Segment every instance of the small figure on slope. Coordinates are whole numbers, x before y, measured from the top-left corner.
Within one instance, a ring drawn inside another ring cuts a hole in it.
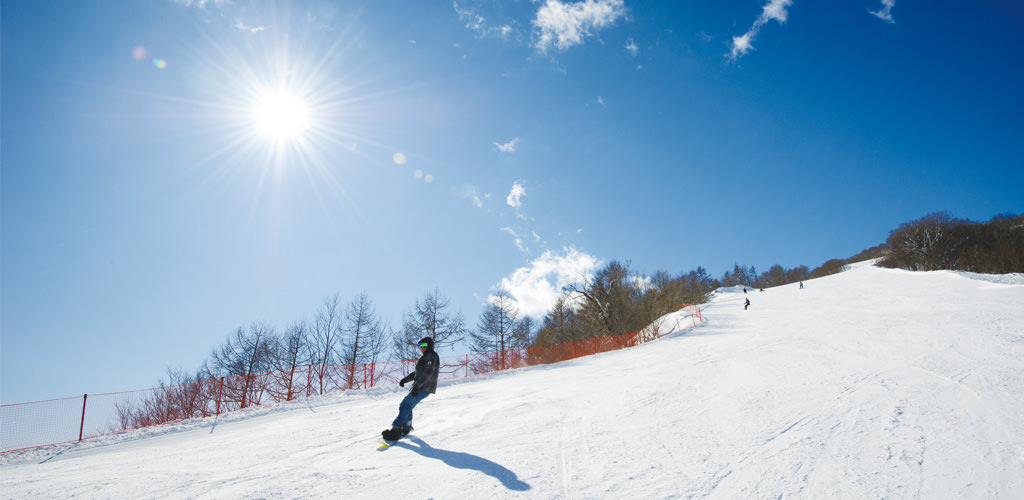
[[[399,413],[392,424],[392,428],[382,431],[383,438],[388,441],[396,441],[407,434],[412,430],[413,408],[421,401],[431,394],[436,392],[437,381],[439,369],[439,358],[434,349],[433,339],[425,337],[419,341],[419,348],[423,354],[416,364],[415,370],[400,381],[399,385],[403,387],[408,382],[413,382],[411,390],[404,398],[400,404]]]
[[[745,309],[746,311],[750,304],[749,298],[747,298],[746,300],[745,298],[744,311]]]

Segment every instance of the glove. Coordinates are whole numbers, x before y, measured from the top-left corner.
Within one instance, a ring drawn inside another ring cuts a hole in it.
[[[415,376],[415,372],[406,376],[402,379],[400,381],[400,387],[404,387],[404,384],[413,380],[414,380]]]
[[[413,397],[417,397],[418,395],[418,390],[414,388],[413,390],[412,388],[411,395]]]

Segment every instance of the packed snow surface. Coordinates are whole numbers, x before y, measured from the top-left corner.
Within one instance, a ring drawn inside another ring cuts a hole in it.
[[[232,414],[0,456],[0,493],[5,498],[130,498],[605,499],[755,498],[1024,499],[1024,279],[1020,275],[988,276],[946,272],[912,273],[863,265],[834,276],[766,290],[721,289],[703,309],[704,325],[635,348],[544,366],[444,383],[416,409],[413,435],[384,451],[376,451],[379,434],[393,419],[405,390],[394,386],[236,412]]]

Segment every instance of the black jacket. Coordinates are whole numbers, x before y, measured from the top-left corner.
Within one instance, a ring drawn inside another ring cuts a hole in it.
[[[436,393],[437,382],[439,371],[439,357],[434,350],[428,349],[421,357],[417,363],[415,371],[406,376],[402,381],[407,382],[414,380],[412,390],[417,392],[426,391],[432,394]]]

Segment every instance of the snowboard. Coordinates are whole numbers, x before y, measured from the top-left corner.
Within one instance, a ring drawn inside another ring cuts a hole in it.
[[[377,451],[383,451],[389,448],[395,444],[406,436],[402,436],[395,440],[387,440],[382,438],[377,440],[378,445]]]
[[[378,451],[382,451],[387,449],[409,434],[400,435],[395,439],[389,439],[383,436],[382,432],[382,438],[376,441],[380,445],[377,449]]]

